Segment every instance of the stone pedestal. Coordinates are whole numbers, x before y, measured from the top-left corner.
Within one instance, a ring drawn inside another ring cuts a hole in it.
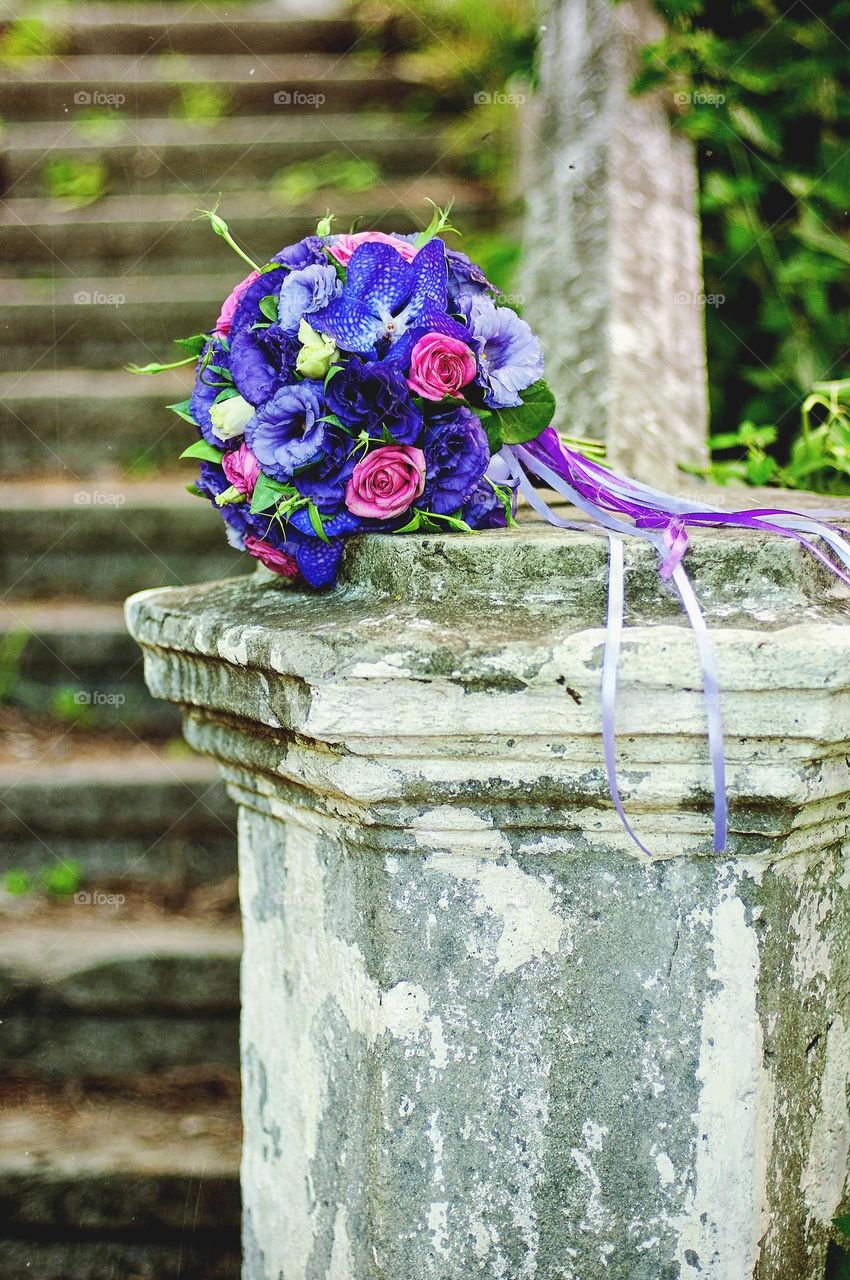
[[[697,539],[688,562],[705,606],[719,661],[728,752],[732,835],[725,855],[711,854],[709,774],[695,643],[643,544],[627,547],[629,614],[623,653],[617,739],[624,801],[653,861],[628,842],[610,805],[601,757],[599,695],[607,558],[604,538],[529,527],[519,531],[443,537],[365,538],[349,545],[340,588],[327,596],[291,591],[259,578],[144,593],[129,601],[129,625],[144,649],[150,689],[183,706],[188,741],[218,760],[239,807],[244,934],[243,997],[245,1280],[822,1280],[829,1223],[843,1198],[848,1148],[848,728],[850,724],[850,634],[846,600],[816,564],[790,542],[712,533]]]
[[[525,185],[527,208],[525,251],[519,289],[525,300],[524,315],[543,339],[547,377],[559,400],[558,426],[567,433],[605,438],[613,465],[643,481],[664,487],[676,482],[678,464],[706,463],[707,401],[704,308],[695,160],[691,141],[672,130],[665,105],[658,95],[633,96],[630,87],[639,67],[640,49],[663,34],[663,25],[648,0],[547,0],[542,12],[540,90],[531,112],[527,149],[532,158]]]

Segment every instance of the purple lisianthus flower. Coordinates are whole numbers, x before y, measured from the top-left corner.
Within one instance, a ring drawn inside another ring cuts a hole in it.
[[[276,262],[292,271],[300,270],[314,264],[324,264],[328,261],[323,240],[319,236],[311,235],[296,243],[285,248],[273,257],[272,261]]]
[[[225,522],[228,541],[230,545],[239,550],[245,550],[245,535],[257,533],[256,522],[250,513],[250,503],[227,504],[219,508],[215,502],[216,497],[230,487],[230,483],[221,466],[203,459],[200,464],[200,473],[196,483],[198,491],[208,498]]]
[[[468,342],[468,331],[447,314],[447,270],[444,244],[436,238],[419,251],[408,263],[392,245],[374,242],[361,244],[351,256],[342,293],[311,318],[313,328],[329,336],[345,351],[367,355],[390,349],[393,361],[404,368],[415,341],[426,332],[443,333]]]
[[[269,399],[277,388],[291,380],[299,347],[295,336],[288,333],[276,324],[269,325],[268,318],[260,309],[260,301],[269,296],[276,302],[288,271],[283,267],[278,267],[262,274],[247,287],[239,299],[230,325],[230,366],[237,390],[252,405],[259,406]]]
[[[300,383],[281,387],[258,412],[246,430],[246,441],[260,464],[262,471],[271,478],[284,482],[291,480],[296,471],[319,459],[323,452],[327,425],[320,420],[325,411],[321,395],[322,382],[306,380]]]
[[[325,434],[322,456],[314,465],[299,473],[297,482],[299,491],[303,496],[312,500],[321,512],[335,510],[343,504],[346,486],[357,462],[351,437],[338,429],[329,427]]]
[[[209,367],[211,363],[222,369],[230,369],[230,355],[221,342],[211,338],[205,349],[196,373],[195,384],[189,403],[189,413],[197,425],[204,440],[218,449],[224,449],[223,441],[213,432],[210,411],[218,396],[224,389],[231,385],[219,372]]]
[[[461,509],[461,517],[472,529],[504,528],[508,523],[503,503],[487,480],[482,480],[469,497]]]
[[[353,359],[328,382],[325,393],[330,412],[336,415],[351,430],[370,429],[376,434],[384,425],[398,444],[415,444],[422,430],[422,415],[413,403],[405,377],[398,367],[380,361],[368,362]]]
[[[478,357],[479,373],[476,380],[484,389],[484,402],[493,407],[516,407],[522,403],[519,393],[540,379],[543,374],[543,358],[541,348],[529,325],[510,308],[495,306],[492,300],[484,295],[466,298],[465,311]]]
[[[480,294],[497,292],[496,286],[491,283],[480,268],[462,251],[447,247],[445,248],[448,271],[448,300],[452,310],[457,310],[472,297]]]
[[[292,381],[295,371],[295,362],[300,349],[297,336],[287,332],[278,324],[240,331],[231,341],[231,353],[230,364],[235,385],[242,396],[255,407],[260,407],[270,399],[276,390]]]
[[[456,409],[452,415],[436,419],[426,427],[423,446],[426,459],[426,485],[419,506],[439,514],[452,514],[459,510],[473,493],[487,470],[491,458],[488,438],[476,415],[464,406]]]
[[[284,281],[280,291],[279,308],[279,319],[282,329],[288,333],[297,333],[301,319],[327,306],[341,291],[342,285],[333,266],[315,264],[291,272]]]

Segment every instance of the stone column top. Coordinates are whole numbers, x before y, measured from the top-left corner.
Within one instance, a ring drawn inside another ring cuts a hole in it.
[[[529,523],[517,530],[458,535],[364,535],[346,548],[339,586],[329,594],[293,589],[264,573],[195,587],[143,591],[127,601],[128,628],[146,652],[146,678],[155,695],[184,704],[188,739],[218,759],[319,796],[399,813],[399,798],[438,794],[450,807],[484,787],[493,806],[510,806],[507,821],[529,821],[529,805],[589,805],[607,840],[621,843],[604,776],[601,746],[600,686],[608,564],[608,540],[597,531],[571,532]],[[728,530],[696,532],[686,563],[707,617],[719,668],[732,810],[730,849],[767,854],[778,839],[787,853],[813,839],[803,814],[850,790],[844,745],[850,733],[850,593],[793,539]],[[637,540],[626,540],[626,618],[617,707],[618,752],[624,798],[638,826],[667,854],[710,850],[710,788],[700,670],[694,640],[673,589],[659,581],[654,550]],[[315,744],[327,746],[319,781],[315,776]],[[817,842],[835,838],[830,821],[818,826]],[[312,763],[300,747],[308,741]],[[474,761],[467,746],[476,737]]]

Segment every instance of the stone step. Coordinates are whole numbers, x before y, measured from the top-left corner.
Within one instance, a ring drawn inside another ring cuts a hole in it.
[[[27,477],[47,471],[69,478],[87,477],[130,470],[143,471],[173,464],[190,438],[191,427],[164,406],[184,400],[191,390],[192,374],[185,369],[150,377],[99,370],[62,368],[24,373],[0,374],[0,470],[5,477]],[[79,308],[86,321],[99,310],[95,303]],[[133,289],[140,287],[141,279],[132,280]],[[159,347],[157,353],[160,357],[167,348]],[[138,346],[133,358],[140,360]]]
[[[2,657],[2,692],[0,702],[40,732],[49,732],[52,725],[60,732],[70,728],[90,736],[99,732],[134,740],[173,738],[180,734],[178,709],[152,699],[144,686],[139,649],[127,634],[120,605],[62,604],[5,604],[0,605],[0,650]]]
[[[170,270],[170,263],[178,261],[181,275],[191,275],[211,267],[219,273],[230,263],[230,253],[214,236],[205,220],[197,217],[199,198],[189,192],[179,195],[107,196],[85,210],[64,207],[58,200],[13,199],[0,203],[0,257],[6,274],[33,274],[35,268],[50,264],[58,276],[96,275],[101,269],[125,275]],[[296,208],[268,199],[259,200],[255,192],[230,194],[221,211],[240,242],[257,261],[315,230],[316,223],[332,204],[338,230],[346,230],[356,218],[361,229],[414,230],[428,220],[427,198],[446,205],[453,197],[455,220],[470,228],[492,219],[492,203],[477,185],[430,177],[384,185],[371,192],[356,194],[323,190]],[[118,278],[111,293],[122,289]]]
[[[282,120],[275,116],[223,118],[215,126],[172,119],[129,119],[119,115],[102,137],[80,122],[11,123],[4,129],[4,152],[0,160],[0,183],[6,196],[43,197],[51,194],[45,170],[57,157],[75,164],[99,164],[104,171],[105,194],[193,189],[213,193],[268,188],[275,176],[292,164],[315,161],[317,157],[339,154],[373,163],[382,174],[446,173],[448,166],[441,158],[440,120],[423,127],[387,112],[334,115],[316,112]]]
[[[176,893],[185,887],[218,882],[236,874],[235,811],[213,764],[197,756],[176,756],[149,744],[126,747],[114,742],[83,742],[74,733],[46,742],[37,738],[28,743],[19,734],[6,747],[21,746],[21,759],[0,759],[0,878],[9,871],[22,871],[34,877],[60,863],[78,865],[85,885],[113,884],[126,893],[144,884]]]
[[[349,18],[335,16],[285,17],[279,4],[250,4],[188,8],[165,4],[121,4],[76,4],[72,10],[59,9],[53,18],[51,35],[64,57],[84,55],[138,55],[168,52],[182,54],[202,53],[244,55],[248,50],[267,57],[274,55],[291,55],[308,52],[345,53],[359,39],[358,25]]]
[[[279,114],[282,122],[299,113],[352,111],[382,104],[402,105],[414,96],[418,104],[439,104],[438,94],[426,84],[395,73],[387,60],[379,64],[367,56],[311,53],[272,55],[247,51],[223,54],[173,55],[165,50],[142,55],[89,55],[67,58],[34,57],[17,65],[0,69],[0,112],[5,120],[72,120],[95,108],[115,112],[116,117],[159,116],[183,112],[197,119],[197,108],[186,104],[187,95],[213,86],[220,101],[208,118],[215,121],[221,115]]]
[[[0,589],[9,603],[55,596],[71,599],[118,602],[132,591],[155,585],[217,579],[246,572],[253,564],[228,546],[219,518],[206,501],[187,494],[180,479],[172,476],[153,481],[104,480],[96,484],[57,480],[34,483],[0,483]],[[186,482],[192,479],[191,464],[187,465]]]
[[[88,1092],[26,1091],[7,1085],[0,1097],[0,1252],[4,1280],[172,1280],[238,1280],[240,1203],[238,1170],[241,1131],[237,1094],[218,1098],[187,1088],[171,1099],[150,1080],[141,1098]]]
[[[125,893],[119,883],[109,891],[81,890],[73,899],[35,908],[35,920],[15,919],[7,909],[0,938],[0,1066],[7,1072],[47,1079],[117,1079],[190,1067],[235,1069],[238,1063],[238,1034],[240,935],[237,923],[213,919],[209,923],[170,917],[149,919],[138,913],[136,894],[128,883]]]
[[[5,304],[0,329],[0,347],[9,366],[28,369],[38,348],[49,348],[52,362],[72,363],[82,368],[114,370],[127,362],[145,363],[157,359],[179,359],[187,353],[171,345],[174,337],[192,335],[213,328],[222,302],[244,272],[233,254],[220,265],[235,267],[229,274],[194,277],[143,276],[120,279],[78,277],[74,279],[25,278],[0,281]],[[150,433],[150,426],[140,439],[140,452],[144,447],[142,442]]]

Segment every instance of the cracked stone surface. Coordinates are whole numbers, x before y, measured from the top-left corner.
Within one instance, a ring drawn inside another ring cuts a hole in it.
[[[618,755],[624,801],[653,860],[630,844],[611,809],[602,764],[599,699],[607,562],[603,537],[531,527],[464,537],[359,538],[347,548],[340,588],[324,596],[288,589],[262,576],[134,596],[127,608],[153,693],[183,705],[188,740],[218,761],[240,810],[243,967],[244,1280],[468,1280],[821,1280],[830,1220],[843,1201],[848,1149],[848,832],[850,681],[847,593],[790,541],[710,532],[696,539],[688,564],[712,631],[723,693],[731,819],[726,853],[711,853],[709,773],[695,642],[643,546],[627,547],[627,615],[618,710]]]

